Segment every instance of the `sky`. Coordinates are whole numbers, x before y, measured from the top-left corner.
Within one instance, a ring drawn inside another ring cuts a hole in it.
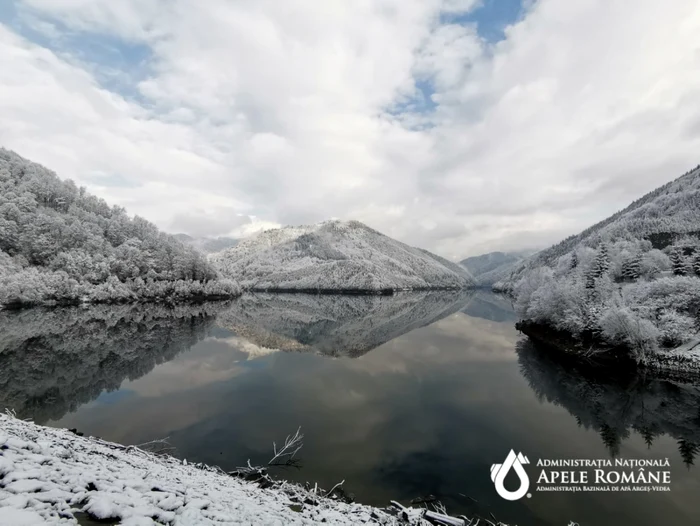
[[[454,259],[491,251],[544,247],[581,230],[700,163],[700,4],[695,0],[417,0],[205,0],[5,0],[0,2],[0,144],[73,180],[102,197],[156,223],[163,230],[200,236],[245,235],[280,225],[313,223],[331,218],[359,220],[392,237]]]

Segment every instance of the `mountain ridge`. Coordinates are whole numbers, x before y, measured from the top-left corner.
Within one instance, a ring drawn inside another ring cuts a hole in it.
[[[245,239],[233,248],[209,256],[209,259],[223,276],[235,276],[244,288],[252,290],[277,291],[315,291],[355,293],[403,290],[458,289],[473,285],[474,280],[466,269],[426,250],[412,247],[388,237],[357,221],[330,220],[313,225],[292,226],[265,231]]]

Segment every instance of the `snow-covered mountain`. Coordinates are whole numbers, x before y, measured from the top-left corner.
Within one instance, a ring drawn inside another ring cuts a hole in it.
[[[463,267],[422,249],[414,248],[390,238],[356,221],[345,222],[333,220],[309,226],[295,226],[265,231],[240,242],[237,246],[210,256],[210,260],[223,276],[233,276],[245,288],[253,290],[285,291],[366,292],[411,289],[460,289],[472,285],[474,281],[469,272]]]
[[[700,166],[642,197],[623,210],[580,233],[517,264],[514,271],[495,288],[509,292],[516,298],[516,309],[523,320],[522,331],[533,333],[545,327],[559,332],[546,337],[561,338],[563,334],[571,335],[580,352],[593,347],[602,350],[629,352],[637,361],[655,366],[700,369]]]
[[[332,356],[358,357],[382,344],[413,330],[433,323],[462,309],[470,302],[473,295],[472,291],[429,291],[413,293],[399,293],[390,297],[371,295],[355,295],[267,294],[263,293],[245,294],[218,316],[217,324],[235,332],[239,336],[262,348],[286,351],[311,352]]]
[[[533,251],[509,252],[502,252],[498,251],[470,257],[460,261],[460,264],[469,270],[479,286],[484,287],[491,287],[494,283],[503,279],[509,275],[517,263],[533,253]]]
[[[502,265],[518,261],[524,258],[520,254],[497,251],[466,258],[459,262],[460,264],[467,268],[472,274],[475,277],[495,269]]]

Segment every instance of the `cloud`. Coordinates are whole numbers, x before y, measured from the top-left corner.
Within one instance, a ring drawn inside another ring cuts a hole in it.
[[[16,20],[0,21],[0,113],[0,143],[42,163],[166,229],[179,225],[216,236],[231,217],[252,216],[261,224],[309,223],[333,217],[359,219],[390,235],[455,258],[493,249],[521,248],[524,241],[545,245],[584,228],[698,163],[700,136],[696,115],[700,114],[700,6],[692,0],[678,0],[669,5],[647,0],[630,5],[599,0],[542,0],[522,6],[498,42],[485,40],[478,32],[484,18],[468,18],[481,4],[472,1],[396,0],[321,3],[312,1],[239,3],[211,0],[203,10],[183,0],[26,0],[16,2]],[[91,38],[110,43],[86,55],[79,47]],[[139,184],[117,186],[106,184],[100,174]],[[43,40],[30,25],[52,36]]]

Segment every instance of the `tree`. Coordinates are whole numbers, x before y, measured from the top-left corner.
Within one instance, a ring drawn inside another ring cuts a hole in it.
[[[626,257],[623,262],[622,269],[622,275],[625,280],[630,281],[634,281],[638,280],[641,275],[641,254],[637,253],[630,256]]]
[[[650,449],[656,436],[652,429],[648,427],[644,427],[641,431],[640,433],[643,438],[648,449]]]
[[[610,257],[607,245],[606,244],[602,244],[597,254],[595,261],[593,271],[595,279],[599,278],[605,274],[609,270],[610,264]]]
[[[621,438],[618,431],[604,422],[601,426],[599,433],[604,444],[613,458],[618,457],[621,443]]]
[[[678,444],[679,452],[683,460],[685,465],[689,468],[694,465],[694,460],[696,456],[700,453],[700,445],[694,442],[684,439],[679,439]]]
[[[579,259],[577,254],[575,250],[574,252],[572,252],[570,264],[570,269],[572,270],[578,267],[579,263]]]
[[[673,273],[675,275],[680,275],[682,276],[687,274],[687,271],[682,251],[680,248],[675,248],[671,253],[670,257],[672,265]]]

